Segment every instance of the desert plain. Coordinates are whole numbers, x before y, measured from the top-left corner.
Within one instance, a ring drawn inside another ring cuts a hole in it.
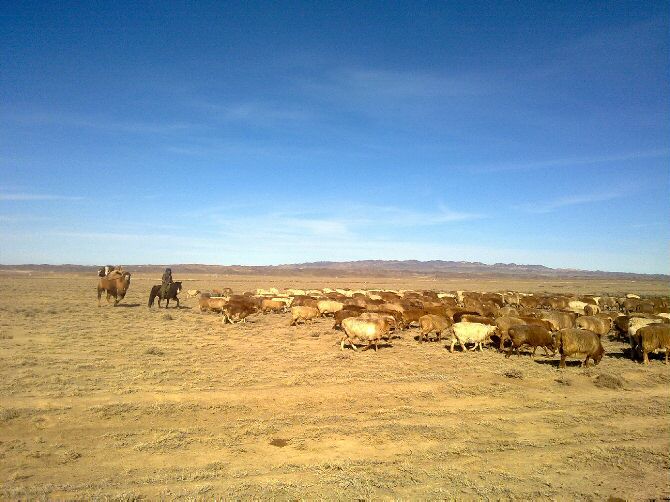
[[[623,342],[603,336],[606,353],[600,365],[582,369],[574,358],[563,371],[557,368],[559,358],[525,354],[507,359],[492,347],[482,352],[448,352],[445,341],[417,344],[418,329],[405,330],[377,352],[340,350],[331,318],[291,328],[289,314],[253,314],[246,323],[223,325],[218,315],[199,313],[196,300],[181,294],[181,308],[147,308],[150,286],[161,282],[156,274],[134,273],[128,294],[118,307],[96,305],[96,275],[13,271],[0,273],[0,495],[2,499],[361,499],[659,499],[670,497],[670,369],[657,354],[648,367],[625,358]],[[237,293],[257,288],[322,287],[546,291],[559,293],[668,294],[668,284],[661,281],[625,280],[392,277],[327,277],[180,275],[178,268],[173,275],[188,289],[232,288]]]

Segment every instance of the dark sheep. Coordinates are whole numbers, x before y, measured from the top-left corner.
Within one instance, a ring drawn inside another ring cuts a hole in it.
[[[555,355],[554,341],[550,332],[543,327],[534,325],[518,325],[509,327],[508,334],[512,341],[512,344],[505,357],[510,357],[515,349],[519,357],[520,355],[519,349],[526,344],[534,349],[530,357],[534,357],[537,347],[542,347],[547,355],[549,354],[548,348],[552,350],[552,355]]]
[[[567,367],[565,361],[567,357],[586,354],[586,359],[582,362],[582,366],[588,367],[588,360],[592,359],[597,366],[604,354],[604,350],[599,336],[592,332],[584,329],[572,328],[567,328],[558,331],[555,335],[554,342],[554,347],[558,350],[561,355],[559,367],[563,368]]]

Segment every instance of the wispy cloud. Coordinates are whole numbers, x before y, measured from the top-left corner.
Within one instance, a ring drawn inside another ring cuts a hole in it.
[[[474,75],[455,74],[449,75],[424,71],[395,71],[371,68],[367,69],[351,68],[337,70],[299,81],[299,86],[306,95],[313,99],[352,107],[360,111],[380,113],[401,108],[416,112],[420,103],[426,103],[432,109],[441,103],[472,96],[479,96],[493,93],[496,89],[488,83],[489,79],[480,78]]]
[[[0,201],[72,201],[83,200],[85,197],[77,196],[68,196],[52,194],[24,193],[0,193]]]
[[[465,166],[457,166],[458,168],[480,173],[523,170],[528,170],[545,169],[559,167],[566,167],[631,161],[658,158],[666,158],[670,157],[670,149],[654,149],[614,154],[577,157],[568,157],[525,162],[512,162],[492,164],[484,164]]]
[[[312,118],[314,114],[313,110],[307,110],[303,107],[292,107],[287,104],[280,104],[256,101],[252,101],[225,103],[217,103],[197,100],[193,104],[195,108],[207,112],[215,121],[232,122],[239,122],[254,125],[275,125],[279,123],[286,125],[292,123],[297,122],[301,123]]]
[[[367,225],[389,225],[406,227],[427,226],[432,226],[450,223],[485,218],[483,214],[458,211],[448,208],[442,204],[438,205],[434,211],[417,211],[403,207],[393,206],[359,205],[353,204],[348,206],[349,212],[358,216],[356,220]]]
[[[581,205],[608,201],[624,197],[627,193],[617,191],[606,193],[585,194],[566,196],[543,202],[534,203],[530,203],[518,206],[518,208],[531,213],[548,213],[562,208]]]
[[[185,131],[203,127],[192,123],[178,122],[157,122],[123,121],[114,120],[106,117],[98,117],[78,115],[65,112],[59,113],[49,111],[44,112],[6,114],[5,117],[18,123],[33,126],[49,126],[53,125],[69,127],[111,131],[135,134],[162,134],[181,133]]]

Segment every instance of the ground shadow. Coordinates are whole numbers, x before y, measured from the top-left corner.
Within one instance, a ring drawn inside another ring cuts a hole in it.
[[[125,308],[133,308],[138,307],[142,304],[137,303],[129,304],[125,304],[119,303],[121,304],[116,305],[116,308],[122,307]]]
[[[353,353],[370,352],[375,352],[374,345],[368,348],[368,346],[364,345],[357,345],[355,352],[352,348],[350,344],[345,344],[344,349],[349,350]],[[392,348],[394,346],[388,342],[382,342],[377,345],[378,351],[384,350],[388,348]],[[339,345],[339,342],[336,344]]]
[[[551,366],[558,368],[560,363],[560,359],[552,359],[546,358],[548,359],[534,359],[534,363]],[[566,360],[566,367],[580,367],[582,362],[583,361],[577,360]],[[594,363],[590,362],[589,366],[592,366]]]

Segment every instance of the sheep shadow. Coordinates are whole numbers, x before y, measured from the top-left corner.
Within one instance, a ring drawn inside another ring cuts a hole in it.
[[[355,351],[350,344],[345,344],[344,349],[349,350],[353,353],[359,353],[372,351],[374,354],[375,350],[374,346],[361,345],[357,345]],[[389,342],[382,342],[377,345],[378,351],[385,350],[388,348],[393,348],[393,345]],[[340,346],[339,342],[335,345]]]
[[[559,370],[560,359],[534,359],[534,362],[538,364],[550,366],[554,367]],[[582,361],[578,360],[566,360],[566,367],[581,367]],[[593,365],[592,361],[589,366]]]
[[[625,349],[624,348],[622,352],[607,352],[603,355],[608,358],[618,359],[622,359],[631,360],[632,350],[629,348]]]

